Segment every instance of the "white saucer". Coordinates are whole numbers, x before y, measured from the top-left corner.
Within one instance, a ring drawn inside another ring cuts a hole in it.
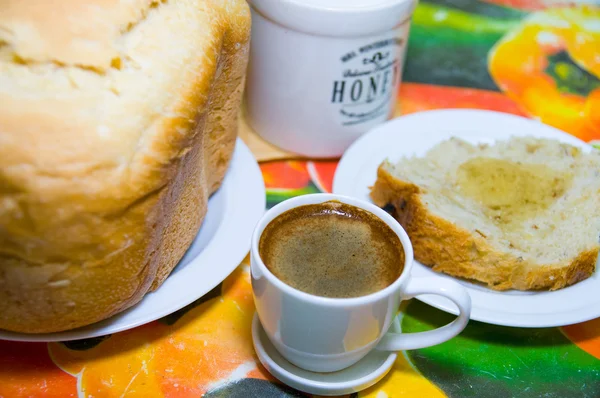
[[[267,370],[280,381],[293,388],[311,394],[331,396],[349,394],[368,388],[383,378],[393,366],[398,354],[388,352],[373,350],[357,363],[340,371],[328,373],[320,373],[304,370],[290,363],[277,351],[268,338],[260,322],[257,314],[255,313],[252,325],[252,335],[254,347],[260,361]],[[401,332],[399,319],[395,318],[390,329],[397,333]]]
[[[207,213],[200,230],[190,248],[171,274],[157,291],[148,294],[135,306],[109,319],[84,327],[64,332],[34,335],[17,333],[0,330],[0,339],[19,341],[58,341],[82,339],[120,332],[152,321],[174,312],[200,298],[220,283],[236,268],[248,253],[252,231],[264,213],[266,205],[265,187],[260,169],[254,157],[242,140],[238,138],[230,166],[220,188],[209,200]]]
[[[534,120],[498,112],[475,110],[438,110],[417,113],[397,118],[377,127],[357,140],[344,154],[338,165],[334,179],[333,192],[355,197],[369,201],[369,187],[375,182],[378,165],[386,158],[394,162],[405,156],[415,155],[422,156],[434,145],[453,136],[459,137],[472,143],[484,142],[489,143],[512,136],[523,136],[527,135],[555,139],[581,148],[585,151],[591,151],[592,147],[573,136]],[[516,291],[498,292],[464,281],[460,281],[468,290],[472,300],[471,319],[493,324],[521,327],[544,327],[568,325],[600,317],[600,272],[596,272],[593,276],[570,287],[552,292],[526,292]],[[456,314],[456,308],[450,301],[440,296],[423,295],[416,298],[444,311]],[[452,278],[433,271],[415,260],[413,276],[420,277]]]

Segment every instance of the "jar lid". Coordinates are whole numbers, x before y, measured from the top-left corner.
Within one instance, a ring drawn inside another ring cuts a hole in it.
[[[372,35],[392,29],[410,18],[418,0],[248,0],[254,9],[265,17],[290,29],[316,35],[343,37],[352,37]]]

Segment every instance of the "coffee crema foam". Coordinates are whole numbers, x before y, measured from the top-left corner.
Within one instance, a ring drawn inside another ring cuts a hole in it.
[[[301,291],[318,296],[341,298],[364,296],[383,289],[393,283],[402,273],[404,262],[404,252],[400,240],[394,231],[383,221],[373,214],[360,208],[335,201],[302,206],[284,212],[269,223],[261,235],[259,246],[259,253],[266,266],[274,275],[285,283]]]

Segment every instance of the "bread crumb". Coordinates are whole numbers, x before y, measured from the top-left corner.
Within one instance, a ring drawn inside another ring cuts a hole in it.
[[[47,283],[48,287],[51,287],[56,288],[69,286],[71,283],[71,281],[67,279],[63,279],[65,280],[61,280],[50,282]]]

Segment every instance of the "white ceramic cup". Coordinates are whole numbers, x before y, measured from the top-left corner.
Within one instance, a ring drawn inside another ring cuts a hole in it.
[[[248,122],[255,131],[266,140],[285,150],[312,157],[338,157],[363,133],[393,116],[407,46],[411,16],[417,0],[250,0],[252,15],[252,34],[245,95]]]
[[[251,280],[256,309],[261,323],[270,340],[283,357],[300,368],[317,372],[329,372],[343,369],[357,362],[373,349],[395,351],[423,348],[445,342],[460,333],[468,323],[471,309],[471,301],[466,289],[456,282],[437,278],[411,278],[413,251],[408,235],[395,219],[377,206],[357,199],[333,194],[313,194],[300,196],[285,201],[268,210],[256,227],[251,241]],[[259,240],[266,226],[276,217],[286,211],[302,205],[322,203],[331,200],[336,200],[369,211],[385,222],[399,237],[404,249],[405,259],[403,272],[398,279],[386,288],[365,296],[350,298],[327,298],[306,293],[291,287],[273,275],[266,267],[259,254]],[[393,319],[397,314],[401,301],[422,294],[437,294],[452,300],[459,309],[460,314],[453,322],[435,330],[417,333],[401,334],[388,332]]]

